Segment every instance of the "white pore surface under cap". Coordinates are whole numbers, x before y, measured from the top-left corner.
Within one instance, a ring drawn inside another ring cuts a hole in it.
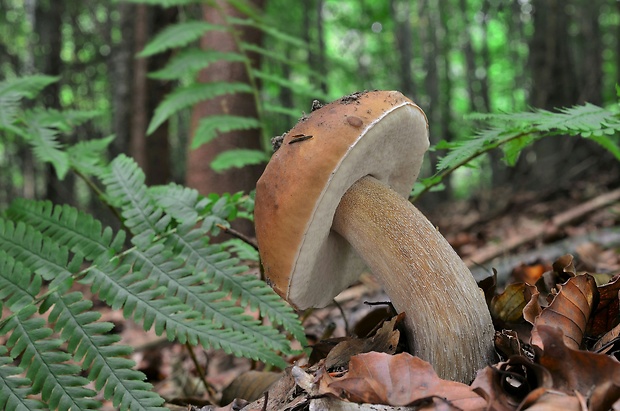
[[[334,297],[357,280],[364,269],[364,264],[353,249],[344,238],[331,230],[332,221],[337,207],[344,193],[360,178],[369,175],[385,183],[407,199],[416,180],[429,144],[426,118],[420,109],[408,101],[402,105],[395,107],[362,129],[358,138],[332,173],[330,178],[315,206],[314,213],[305,233],[289,282],[288,298],[297,308],[323,307],[331,303]]]

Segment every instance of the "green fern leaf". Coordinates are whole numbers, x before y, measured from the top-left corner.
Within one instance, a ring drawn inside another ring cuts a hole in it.
[[[2,250],[0,250],[0,302],[4,301],[6,306],[14,313],[29,305],[33,304],[35,298],[41,289],[42,279],[40,275],[33,273]]]
[[[0,130],[5,129],[19,134],[19,128],[14,127],[13,124],[17,118],[19,112],[21,100],[25,98],[34,98],[39,92],[50,84],[56,82],[60,78],[41,75],[20,77],[0,82]]]
[[[59,287],[60,290],[64,290],[71,286],[73,273],[69,269],[80,263],[80,258],[74,258],[70,264],[67,247],[58,245],[49,238],[45,237],[31,226],[27,225],[22,222],[14,223],[0,218],[0,248],[10,256],[21,263],[29,270],[42,276],[45,280],[52,281],[50,287]]]
[[[215,115],[203,118],[198,125],[195,131],[192,142],[191,148],[194,149],[213,140],[219,133],[224,133],[236,130],[245,130],[262,128],[260,122],[254,118],[229,115]]]
[[[105,171],[105,167],[107,163],[106,159],[108,147],[113,140],[115,136],[110,136],[105,138],[82,141],[66,148],[67,153],[69,158],[70,166],[78,172],[86,176],[101,176]]]
[[[288,116],[296,120],[300,118],[302,115],[299,110],[277,105],[266,103],[263,108],[265,112],[269,112],[287,115]]]
[[[57,140],[58,130],[54,129],[52,124],[48,123],[45,118],[46,112],[39,110],[24,112],[24,121],[27,126],[26,133],[23,135],[33,148],[33,152],[40,162],[49,162],[54,168],[59,179],[63,179],[68,171],[70,166],[68,154],[64,151],[61,143]]]
[[[310,85],[303,85],[279,76],[259,70],[253,70],[254,77],[255,76],[266,82],[270,82],[278,85],[282,87],[290,89],[297,94],[314,99],[325,101],[329,100],[329,96],[319,89],[315,87],[311,87]]]
[[[235,261],[230,259],[228,253],[221,252],[219,246],[207,244],[204,240],[207,234],[201,229],[196,229],[171,237],[170,244],[176,254],[188,264],[195,267],[199,271],[205,273],[206,277],[204,281],[230,294],[233,300],[239,300],[242,305],[247,305],[253,309],[257,309],[273,323],[281,325],[303,344],[305,344],[305,333],[295,312],[263,281],[249,275],[239,275],[244,269],[236,266]]]
[[[170,216],[182,224],[192,226],[196,224],[198,220],[198,213],[197,208],[202,201],[197,190],[172,183],[164,186],[153,186],[148,188],[148,193],[159,206]]]
[[[7,354],[9,352],[5,346],[0,346],[0,409],[4,410],[23,411],[45,409],[44,404],[39,401],[34,400],[28,397],[31,393],[30,385],[31,380],[18,376],[23,373],[22,369],[11,365],[13,361]]]
[[[140,273],[133,273],[129,265],[116,266],[112,261],[101,267],[93,267],[83,282],[92,283],[92,291],[96,293],[114,309],[122,309],[126,318],[131,317],[137,322],[142,324],[145,330],[154,329],[158,336],[165,332],[169,340],[177,339],[181,344],[188,342],[193,345],[201,344],[206,347],[223,350],[228,353],[265,362],[283,368],[286,364],[283,359],[248,337],[238,332],[230,330],[223,330],[213,326],[210,321],[204,320],[201,314],[181,302],[176,296],[162,296],[166,291],[165,287],[154,288],[154,281],[145,277]]]
[[[228,17],[227,19],[230,23],[241,26],[248,26],[257,28],[262,32],[276,39],[295,47],[306,50],[310,46],[305,41],[297,37],[284,32],[276,28],[276,26],[268,22],[255,19],[246,19],[242,18]]]
[[[20,357],[20,367],[26,370],[26,376],[32,383],[32,394],[41,393],[41,397],[50,409],[96,410],[101,408],[101,403],[91,398],[96,394],[92,390],[84,388],[88,380],[80,376],[80,368],[76,365],[69,363],[71,356],[61,350],[62,341],[58,339],[49,339],[53,331],[46,327],[43,318],[31,318],[36,311],[36,307],[28,306],[9,318],[0,329],[0,335],[11,333],[6,342],[6,346],[11,349],[10,354],[13,358]]]
[[[241,168],[250,165],[256,165],[265,163],[269,161],[270,156],[261,150],[241,149],[231,149],[218,154],[210,164],[212,169],[217,172],[222,172],[228,169],[236,167],[237,168]]]
[[[275,351],[287,351],[289,344],[285,335],[281,334],[274,328],[265,326],[244,313],[244,309],[235,305],[234,301],[224,299],[228,294],[218,290],[208,282],[204,281],[205,277],[201,272],[194,274],[182,259],[173,259],[173,253],[161,244],[156,244],[144,253],[137,251],[130,253],[128,262],[132,263],[135,270],[139,270],[144,276],[155,280],[157,284],[165,286],[167,290],[167,295],[174,295],[193,309],[201,313],[216,326],[236,331],[252,338],[263,347]],[[248,268],[238,266],[237,260],[232,260],[229,264],[237,270],[243,270]]]
[[[214,98],[221,95],[237,93],[252,93],[253,89],[247,84],[241,83],[214,82],[210,83],[197,83],[179,88],[169,94],[157,108],[147,130],[147,135],[153,132],[171,116],[175,113],[185,108],[192,106],[198,102]]]
[[[115,344],[121,339],[118,335],[106,334],[112,329],[113,324],[105,322],[98,322],[101,316],[98,312],[91,311],[93,302],[84,299],[82,293],[74,292],[61,297],[56,293],[49,296],[42,304],[42,310],[53,307],[49,315],[48,321],[54,324],[54,330],[68,343],[67,347],[68,351],[73,353],[73,359],[77,362],[82,362],[82,367],[86,370],[90,370],[88,378],[94,382],[97,390],[103,390],[105,399],[112,400],[114,407],[124,410],[164,410],[159,406],[165,401],[152,391],[152,386],[144,381],[145,375],[133,369],[136,363],[126,358],[132,351],[130,347]]]
[[[147,189],[144,183],[145,175],[132,158],[121,155],[112,161],[109,173],[101,178],[106,187],[108,196],[116,201],[116,205],[120,207],[125,226],[133,233],[132,243],[145,250],[152,243],[156,234],[165,231],[171,220],[169,216],[164,214],[161,208],[154,205],[147,193]]]
[[[36,201],[24,199],[16,199],[6,211],[6,215],[14,221],[21,221],[28,224],[58,244],[62,244],[74,253],[80,253],[87,259],[91,261],[98,261],[111,259],[114,255],[122,250],[125,239],[125,232],[121,231],[115,236],[111,228],[102,226],[100,222],[89,214],[80,211],[73,207],[66,205],[54,205],[48,201]]]
[[[205,50],[198,48],[189,48],[172,57],[165,67],[157,71],[150,73],[149,77],[157,79],[168,80],[178,80],[187,76],[193,76],[199,71],[205,68],[211,64],[219,61],[238,62],[243,62],[248,59],[242,54],[229,52],[224,52],[213,50]]]
[[[131,3],[144,4],[166,8],[170,7],[174,7],[195,4],[199,2],[196,0],[123,0],[126,2]]]
[[[206,32],[215,30],[222,31],[228,30],[223,26],[215,25],[201,21],[189,21],[185,22],[179,23],[167,27],[155,36],[145,47],[143,51],[138,54],[139,57],[147,57],[167,50],[185,46],[192,42],[201,38]]]

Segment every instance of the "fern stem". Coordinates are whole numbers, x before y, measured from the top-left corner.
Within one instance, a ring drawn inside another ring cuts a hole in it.
[[[72,166],[72,169],[77,176],[82,179],[93,192],[97,195],[99,199],[101,199],[117,218],[122,224],[123,219],[118,209],[112,206],[109,202],[105,200],[105,195],[103,191],[89,178],[76,168]]]
[[[416,194],[410,197],[409,201],[413,202],[417,201],[420,197],[429,191],[434,187],[442,183],[444,179],[453,173],[454,171],[467,164],[478,157],[502,145],[514,140],[536,133],[535,130],[528,130],[515,135],[511,135],[508,137],[495,143],[485,147],[475,152],[469,156],[447,168],[433,175],[433,182],[426,184],[424,188]]]
[[[190,343],[186,341],[185,348],[186,348],[203,384],[207,392],[211,399],[215,398],[216,393],[214,389],[208,382],[206,378],[206,374],[200,364]]]

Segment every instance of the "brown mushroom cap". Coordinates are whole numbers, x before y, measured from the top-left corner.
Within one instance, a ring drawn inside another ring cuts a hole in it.
[[[334,213],[344,193],[360,178],[369,175],[385,183],[406,199],[417,177],[426,151],[429,145],[427,120],[422,110],[398,91],[373,91],[350,95],[314,111],[286,134],[280,148],[273,156],[264,173],[257,183],[255,209],[256,234],[265,275],[275,290],[297,308],[320,307],[329,304],[338,293],[357,280],[365,265],[346,240],[331,230]],[[300,136],[313,136],[304,140]]]

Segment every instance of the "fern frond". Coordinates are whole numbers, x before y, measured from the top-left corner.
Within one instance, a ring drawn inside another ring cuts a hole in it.
[[[279,105],[277,105],[266,103],[263,107],[265,112],[269,112],[287,115],[296,120],[300,118],[302,114],[299,110],[286,107]]]
[[[24,372],[21,368],[12,366],[13,360],[7,355],[8,351],[5,346],[0,346],[0,409],[6,410],[23,411],[45,409],[44,403],[28,398],[31,393],[30,384],[31,386],[31,380],[18,376]]]
[[[41,393],[41,399],[52,409],[65,409],[94,410],[100,409],[101,404],[92,398],[96,392],[84,387],[89,381],[80,375],[80,368],[76,365],[69,363],[71,356],[61,350],[62,341],[58,339],[50,339],[53,330],[46,327],[43,318],[32,318],[37,308],[33,306],[28,306],[9,318],[0,329],[0,335],[11,333],[7,340],[6,345],[10,350],[11,357],[15,358],[20,357],[20,368],[26,370],[26,376],[32,383],[31,389],[33,394]]]
[[[442,171],[450,168],[456,165],[460,165],[472,159],[481,154],[499,146],[503,142],[515,137],[519,134],[515,132],[511,133],[502,128],[494,128],[478,132],[474,137],[447,143],[441,148],[449,148],[448,152],[444,157],[440,158],[437,164],[437,170]]]
[[[14,126],[13,124],[17,118],[19,112],[21,100],[25,98],[31,99],[36,96],[39,92],[50,84],[58,81],[58,77],[47,76],[43,75],[36,75],[32,76],[26,76],[0,82],[0,130],[3,129],[16,133],[20,133],[20,128]]]
[[[67,350],[73,354],[73,359],[77,362],[82,362],[83,369],[89,370],[88,379],[95,382],[95,387],[98,391],[103,390],[105,399],[112,400],[114,407],[124,410],[165,410],[160,407],[164,400],[152,391],[152,386],[144,381],[145,377],[142,373],[133,369],[136,363],[126,358],[132,351],[130,347],[116,344],[121,338],[117,335],[108,334],[114,325],[106,322],[98,322],[101,316],[98,312],[92,311],[92,302],[84,299],[82,293],[74,292],[63,296],[53,293],[42,304],[42,310],[53,307],[49,315],[48,321],[54,324],[54,329],[67,343]]]
[[[45,280],[52,281],[51,287],[58,287],[62,290],[70,287],[73,274],[69,269],[74,269],[82,260],[78,257],[69,262],[69,255],[67,247],[60,246],[32,227],[21,222],[14,223],[0,218],[0,248],[10,256],[21,263],[28,269],[42,276]]]
[[[242,54],[230,52],[224,52],[213,50],[205,50],[193,47],[184,50],[175,56],[171,58],[164,68],[154,72],[149,73],[150,78],[166,80],[177,80],[187,76],[191,76],[215,62],[221,61],[236,62],[243,62],[248,59]]]
[[[204,281],[230,294],[232,300],[239,300],[242,305],[247,305],[254,310],[258,308],[261,313],[274,323],[281,325],[299,341],[305,345],[305,334],[298,317],[288,304],[283,301],[264,281],[249,275],[239,275],[245,269],[235,265],[235,261],[230,259],[228,253],[222,252],[217,245],[210,245],[205,242],[206,232],[201,229],[195,229],[171,237],[170,244],[176,254],[199,271],[204,272],[206,277]]]
[[[81,254],[90,261],[105,260],[109,259],[122,250],[125,239],[125,232],[121,230],[115,235],[110,227],[103,228],[102,223],[90,215],[68,205],[54,205],[48,201],[36,201],[24,199],[16,199],[6,211],[6,215],[14,221],[21,221],[30,225],[57,243],[65,245],[72,252]]]
[[[192,106],[201,101],[207,100],[221,95],[239,93],[252,93],[253,89],[250,85],[243,83],[214,82],[210,83],[196,83],[183,87],[177,89],[168,95],[157,108],[147,130],[147,135],[153,132],[171,116],[182,109]]]
[[[171,49],[188,45],[188,44],[201,38],[206,32],[215,30],[220,31],[226,31],[227,27],[212,24],[201,21],[188,21],[168,26],[153,38],[138,55],[140,57],[147,57]]]
[[[113,140],[115,136],[110,136],[105,138],[80,141],[73,145],[66,148],[70,164],[73,169],[85,176],[99,176],[104,173],[107,162],[106,158],[108,147]]]
[[[123,0],[126,2],[130,3],[145,4],[162,7],[166,8],[171,7],[187,5],[196,4],[198,0]]]
[[[124,224],[134,235],[131,242],[141,249],[148,248],[157,233],[164,232],[171,220],[169,216],[164,214],[162,209],[156,206],[151,200],[147,193],[147,189],[144,183],[145,179],[144,173],[137,165],[134,160],[124,155],[120,155],[112,161],[109,172],[101,178],[106,187],[108,195],[115,205],[121,208],[121,213],[124,219]]]
[[[213,159],[210,165],[215,172],[222,172],[231,168],[241,168],[250,165],[256,165],[266,163],[269,161],[270,156],[262,150],[242,149],[232,149],[220,153]]]
[[[195,149],[202,145],[212,141],[220,133],[224,133],[236,130],[242,130],[257,129],[261,128],[261,124],[256,118],[227,115],[214,115],[203,118],[195,129],[194,135],[191,146],[191,149]]]
[[[170,216],[182,224],[191,226],[195,225],[198,220],[198,213],[197,209],[201,207],[200,203],[206,201],[206,199],[201,199],[197,190],[182,186],[177,184],[172,183],[164,186],[153,186],[148,188],[148,193],[159,206]]]
[[[240,18],[232,17],[228,16],[227,19],[231,24],[254,27],[258,29],[262,32],[274,38],[291,45],[291,46],[303,49],[306,49],[310,46],[305,41],[295,36],[289,34],[278,29],[274,26],[265,21],[261,21],[260,19]]]
[[[161,335],[165,332],[169,340],[177,339],[181,343],[199,344],[216,349],[222,349],[228,353],[265,362],[282,368],[287,365],[282,358],[258,344],[252,339],[238,332],[230,330],[223,330],[214,326],[208,320],[204,320],[202,314],[193,310],[174,296],[164,296],[165,287],[155,287],[155,282],[139,273],[132,272],[129,266],[124,265],[116,266],[112,261],[101,267],[93,267],[83,281],[92,284],[92,290],[96,293],[114,309],[122,309],[126,318],[131,317],[137,322],[141,323],[146,331],[153,328],[157,335]]]
[[[0,302],[4,301],[5,305],[14,313],[29,305],[33,304],[35,298],[40,291],[42,282],[41,276],[29,270],[21,263],[16,260],[0,249]]]
[[[245,314],[243,308],[235,305],[233,301],[225,298],[227,293],[220,291],[212,284],[206,281],[203,273],[199,272],[193,273],[182,259],[174,259],[171,251],[167,249],[161,244],[156,244],[145,252],[135,251],[131,253],[126,261],[131,262],[134,270],[140,271],[144,276],[155,280],[157,284],[165,286],[167,291],[167,295],[173,295],[193,309],[199,312],[215,326],[237,331],[253,339],[265,348],[275,351],[287,351],[289,344],[284,334],[280,334],[276,329],[263,325],[258,321]],[[231,266],[238,265],[238,261],[234,260],[230,262]],[[237,271],[246,268],[237,266]]]
[[[325,101],[329,100],[329,96],[327,95],[320,89],[309,85],[302,85],[300,84],[280,76],[275,75],[259,70],[253,70],[253,75],[264,81],[273,83],[285,88],[291,89],[297,94],[314,99]]]
[[[33,152],[39,161],[46,163],[50,163],[54,168],[59,179],[63,179],[70,167],[68,154],[63,150],[63,146],[57,139],[58,133],[57,129],[52,128],[52,125],[45,121],[45,112],[39,110],[29,111],[24,113],[24,122],[28,125],[25,134],[22,134],[33,148]]]

